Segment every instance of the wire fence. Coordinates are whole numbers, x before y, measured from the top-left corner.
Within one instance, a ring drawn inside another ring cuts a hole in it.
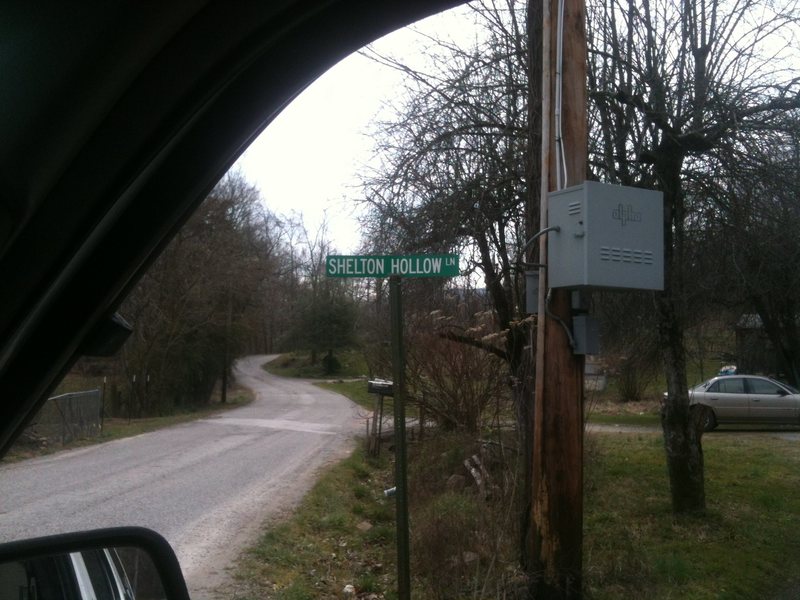
[[[40,410],[31,426],[37,435],[52,440],[59,440],[63,444],[78,439],[98,436],[102,430],[102,416],[103,406],[101,389],[67,393],[49,398]]]

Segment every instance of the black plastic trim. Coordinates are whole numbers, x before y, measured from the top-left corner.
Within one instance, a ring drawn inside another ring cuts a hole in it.
[[[149,529],[141,527],[118,527],[76,532],[9,542],[0,545],[0,563],[28,559],[40,556],[62,554],[91,549],[98,549],[116,547],[133,547],[141,549],[149,554],[159,574],[168,600],[189,600],[189,593],[177,558],[170,544],[159,534]]]

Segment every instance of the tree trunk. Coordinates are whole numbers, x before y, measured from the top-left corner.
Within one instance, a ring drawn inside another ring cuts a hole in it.
[[[661,417],[673,512],[677,514],[705,510],[703,456],[701,442],[702,431],[693,423],[689,408],[683,329],[683,321],[676,305],[681,297],[682,282],[684,228],[685,215],[680,178],[683,156],[681,149],[669,141],[660,146],[655,168],[664,194],[664,265],[665,271],[664,290],[658,297],[659,335],[664,354],[664,363],[668,395],[662,406]]]
[[[227,401],[228,374],[228,369],[227,360],[226,360],[222,370],[221,387],[221,391],[220,402],[224,405]]]
[[[673,512],[677,514],[681,513],[701,511],[705,510],[704,469],[701,436],[702,430],[693,423],[690,413],[686,374],[686,363],[683,345],[683,332],[675,312],[672,298],[666,290],[658,300],[661,339],[664,348],[668,395],[662,406],[661,417]]]

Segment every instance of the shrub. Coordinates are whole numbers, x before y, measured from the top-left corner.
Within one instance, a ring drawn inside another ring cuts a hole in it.
[[[465,590],[470,583],[475,572],[474,560],[478,560],[479,553],[478,538],[476,530],[480,515],[480,508],[475,497],[453,492],[446,492],[432,498],[426,505],[417,508],[412,533],[412,556],[414,560],[414,572],[425,578],[435,597],[443,599],[465,597]]]
[[[463,430],[474,434],[480,430],[487,408],[498,406],[501,400],[507,398],[509,393],[506,364],[499,358],[480,349],[433,334],[420,333],[413,337],[409,343],[410,350],[408,359],[409,371],[413,376],[409,378],[409,385],[418,402],[443,430]]]

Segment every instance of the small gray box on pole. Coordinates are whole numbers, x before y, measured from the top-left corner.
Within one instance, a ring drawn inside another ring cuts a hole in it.
[[[531,314],[538,314],[539,273],[536,271],[528,271],[525,273],[526,281],[526,313]]]
[[[555,288],[616,288],[662,290],[664,274],[663,255],[663,193],[656,191],[587,181],[580,185],[549,193],[549,225],[558,227],[559,231],[548,234],[548,286]]]
[[[573,317],[573,335],[575,344],[573,350],[575,354],[583,355],[598,354],[600,350],[600,340],[599,321],[593,317],[586,315],[577,315]]]

